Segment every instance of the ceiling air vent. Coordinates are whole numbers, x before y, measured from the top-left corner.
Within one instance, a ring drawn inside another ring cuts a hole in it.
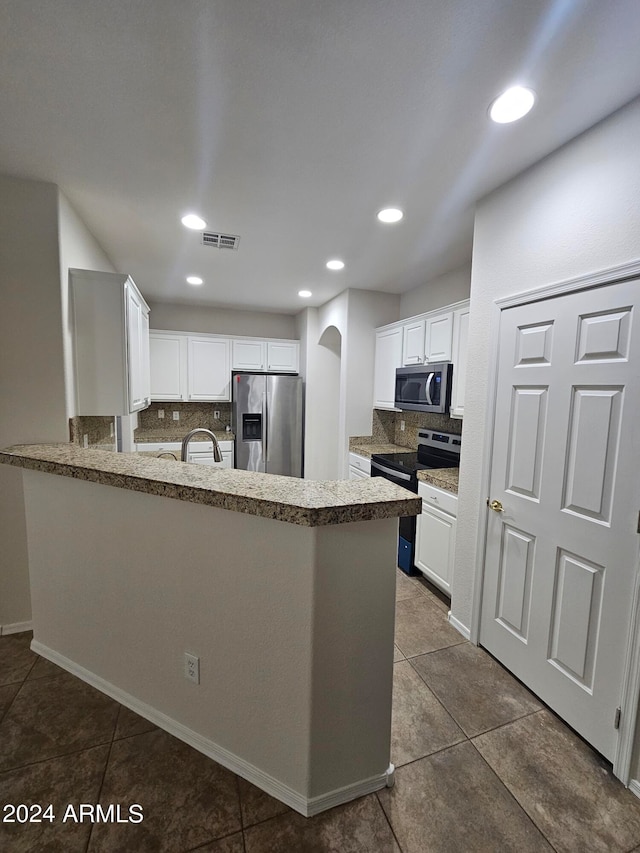
[[[226,249],[237,250],[240,238],[238,235],[233,235],[216,232],[206,232],[202,232],[202,241],[203,245],[209,246],[220,249]]]

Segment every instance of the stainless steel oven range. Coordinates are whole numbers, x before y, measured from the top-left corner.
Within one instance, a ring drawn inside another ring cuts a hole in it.
[[[371,460],[371,476],[381,476],[417,494],[418,490],[417,471],[439,468],[449,468],[458,467],[461,448],[461,436],[429,429],[421,429],[418,433],[418,452],[402,452],[387,454],[373,454]],[[414,558],[416,527],[416,517],[401,517],[399,521],[398,567],[408,574],[419,574],[414,565]]]

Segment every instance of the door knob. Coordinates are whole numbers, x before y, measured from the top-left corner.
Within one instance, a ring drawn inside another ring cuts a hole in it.
[[[495,500],[491,501],[487,498],[487,504],[490,509],[496,512],[503,512],[503,505],[499,500]]]

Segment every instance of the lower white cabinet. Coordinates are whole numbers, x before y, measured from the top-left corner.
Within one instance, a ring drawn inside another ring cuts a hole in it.
[[[420,481],[418,488],[419,494],[422,498],[422,514],[417,518],[416,535],[415,564],[428,580],[448,595],[451,595],[451,587],[453,575],[457,517],[457,496]]]
[[[204,441],[191,443],[187,455],[187,461],[217,468],[234,468],[234,445],[232,441],[223,441],[219,442],[222,458],[222,462],[215,462],[213,455],[213,446],[211,442]]]
[[[354,453],[349,452],[349,479],[352,480],[362,478],[369,478],[371,465],[370,459]]]
[[[219,444],[222,456],[222,462],[214,462],[212,442],[199,441],[190,443],[186,461],[218,468],[234,468],[234,441],[220,441]],[[172,442],[160,443],[145,443],[141,442],[136,444],[136,451],[141,452],[158,454],[163,453],[172,453],[179,461],[181,454],[181,443]]]

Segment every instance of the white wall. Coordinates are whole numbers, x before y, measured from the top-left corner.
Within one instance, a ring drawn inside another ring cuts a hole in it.
[[[64,442],[69,440],[67,399],[73,394],[67,387],[66,372],[70,367],[70,346],[63,330],[68,328],[67,267],[72,266],[113,269],[102,251],[54,184],[0,175],[0,284],[3,310],[0,314],[0,398],[2,402],[0,424],[0,448],[17,443]],[[0,469],[0,529],[12,532],[3,538],[0,574],[0,627],[6,630],[29,621],[31,616],[24,508],[21,473],[3,465]]]
[[[575,277],[640,258],[640,101],[635,102],[568,144],[479,203],[475,223],[472,275],[468,368],[465,400],[464,439],[461,466],[456,554],[452,601],[452,615],[468,628],[471,624],[477,537],[480,525],[485,523],[485,495],[482,489],[483,458],[489,402],[491,320],[494,300],[568,278]]]
[[[306,309],[299,318],[299,324],[305,329],[306,411],[305,460],[305,476],[310,479],[345,478],[347,474],[347,453],[349,436],[370,434],[373,396],[373,365],[375,345],[375,328],[398,319],[399,296],[364,290],[348,289],[317,309]],[[337,346],[326,346],[331,341],[323,334],[333,328],[340,336],[340,358],[337,364]],[[337,437],[336,432],[336,405],[337,409]]]
[[[397,320],[400,300],[397,295],[371,291],[351,289],[348,292],[348,326],[346,339],[345,390],[346,403],[345,428],[342,457],[346,466],[349,435],[370,435],[371,429],[374,389],[373,387],[374,377],[373,369],[375,352],[375,328]],[[347,476],[346,467],[342,475]]]
[[[296,317],[292,315],[204,306],[188,305],[177,303],[150,301],[150,328],[157,329],[258,337],[296,339]]]
[[[469,298],[471,281],[471,265],[466,265],[429,281],[424,284],[410,291],[403,293],[400,298],[399,320],[434,310]]]
[[[315,480],[337,479],[339,475],[339,447],[342,335],[335,325],[325,326],[324,334],[319,331],[320,323],[318,308],[307,308],[296,317],[301,351],[301,373],[305,382],[305,478]]]
[[[70,314],[68,275],[69,268],[87,269],[110,272],[117,272],[102,248],[98,243],[62,193],[58,191],[58,217],[60,257],[60,276],[63,334],[64,357],[66,384],[66,404],[68,417],[75,415],[75,387],[73,371],[72,325]]]
[[[0,288],[2,303],[0,314],[0,448],[13,444],[69,440],[65,404],[64,360],[61,330],[61,304],[57,218],[57,188],[52,184],[0,176]],[[26,536],[21,473],[2,465],[0,469],[0,528],[3,532],[0,577],[0,627],[31,620],[28,575]]]

